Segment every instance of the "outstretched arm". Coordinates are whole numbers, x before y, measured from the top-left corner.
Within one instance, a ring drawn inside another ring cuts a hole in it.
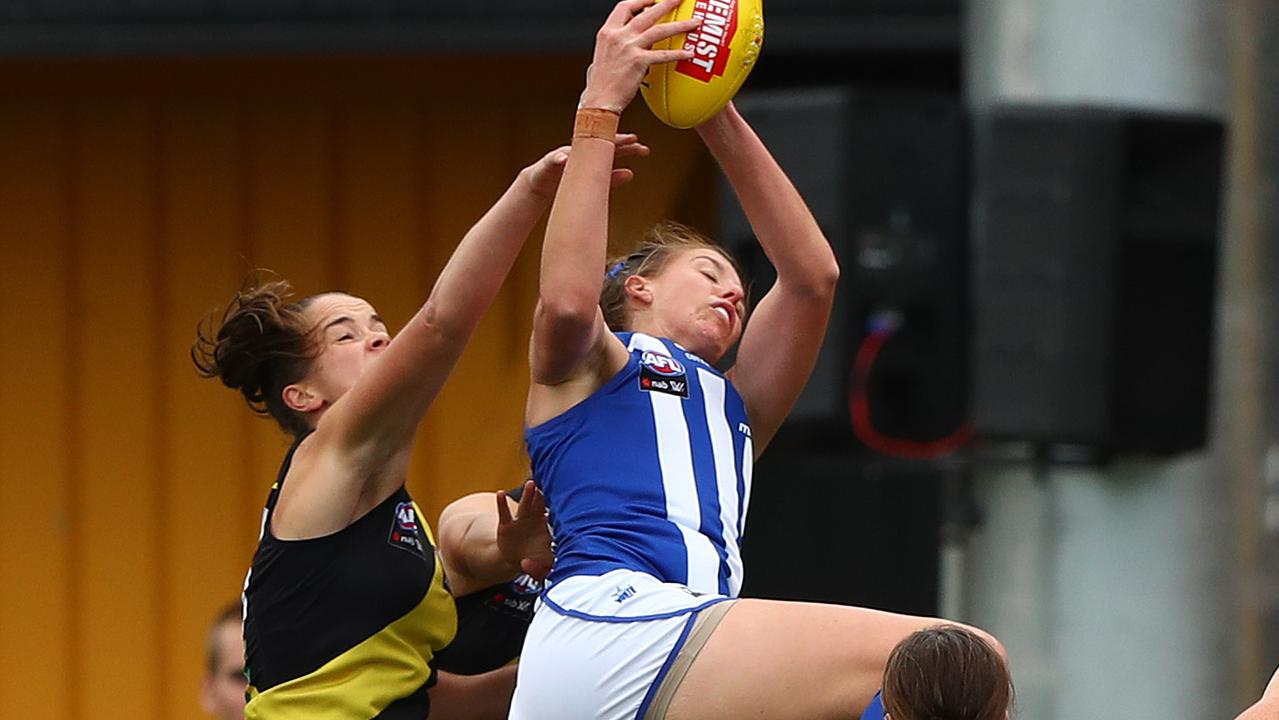
[[[750,415],[756,454],[760,453],[776,432],[802,390],[816,362],[832,306],[839,270],[829,243],[798,192],[750,126],[731,103],[723,111],[698,128],[698,132],[728,178],[767,257],[777,270],[777,282],[757,306],[739,345],[736,367],[730,372]]]
[[[455,365],[471,335],[495,297],[529,234],[548,206],[567,158],[568,148],[557,148],[520,172],[510,187],[464,236],[441,273],[424,305],[347,391],[323,413],[312,436],[299,449],[271,524],[280,537],[298,538],[313,537],[343,529],[362,511],[381,501],[399,486],[416,428]]]

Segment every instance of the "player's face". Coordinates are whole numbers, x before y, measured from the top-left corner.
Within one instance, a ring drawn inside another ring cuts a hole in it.
[[[205,678],[203,689],[203,705],[205,712],[219,720],[242,719],[244,715],[246,680],[244,676],[244,648],[240,621],[222,623],[215,632],[216,662],[212,674]]]
[[[317,343],[319,354],[313,361],[305,383],[309,391],[316,394],[326,406],[332,404],[351,388],[369,365],[389,344],[391,339],[384,323],[370,304],[360,298],[338,292],[315,297],[305,311],[310,326],[314,328],[313,341]]]
[[[745,314],[744,290],[739,276],[727,259],[718,251],[707,248],[693,248],[680,251],[670,258],[659,274],[651,278],[653,303],[652,310],[664,334],[710,362],[715,362],[725,354],[741,336]]]

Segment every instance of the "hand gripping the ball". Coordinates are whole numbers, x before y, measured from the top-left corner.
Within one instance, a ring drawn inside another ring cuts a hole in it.
[[[587,85],[581,97],[580,107],[606,109],[620,114],[634,98],[648,69],[652,65],[690,59],[693,52],[682,49],[652,50],[654,44],[676,35],[689,32],[699,27],[702,20],[696,19],[658,24],[659,20],[679,6],[681,0],[665,0],[655,3],[650,0],[624,0],[619,2],[597,33],[593,60],[588,72]]]

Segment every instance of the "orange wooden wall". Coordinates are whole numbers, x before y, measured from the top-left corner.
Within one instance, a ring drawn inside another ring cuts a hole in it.
[[[0,719],[202,718],[197,700],[207,623],[218,608],[237,596],[256,540],[261,505],[287,442],[271,423],[253,418],[236,395],[216,382],[198,380],[186,353],[198,318],[228,297],[248,267],[270,267],[293,281],[302,294],[339,288],[368,298],[395,327],[419,306],[454,244],[523,166],[566,138],[586,58],[485,58],[468,57],[0,63],[0,534]],[[409,486],[431,516],[462,493],[512,486],[522,478],[521,414],[527,379],[525,348],[536,285],[538,231],[422,430]],[[713,217],[713,171],[694,134],[663,129],[637,104],[624,121],[654,146],[654,156],[636,165],[641,177],[615,197],[613,237],[632,236],[664,216],[706,226]]]

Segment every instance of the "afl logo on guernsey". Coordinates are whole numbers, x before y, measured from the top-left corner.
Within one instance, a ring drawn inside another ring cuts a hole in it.
[[[664,377],[682,377],[686,374],[684,367],[672,357],[651,351],[644,351],[641,358],[641,364],[655,373]]]
[[[645,351],[641,353],[639,386],[640,390],[669,394],[684,398],[688,398],[688,385],[686,371],[683,365],[670,356],[652,351]]]
[[[419,530],[419,521],[412,501],[398,503],[395,509],[393,523],[388,541],[391,545],[408,551],[420,556],[424,556],[425,551]]]

